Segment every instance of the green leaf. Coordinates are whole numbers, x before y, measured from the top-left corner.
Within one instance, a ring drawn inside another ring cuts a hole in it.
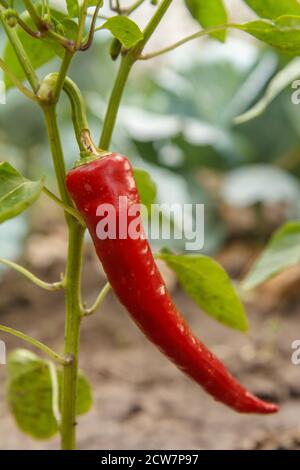
[[[9,381],[7,393],[8,402],[12,413],[20,429],[25,433],[39,439],[46,439],[52,437],[58,430],[56,421],[52,411],[52,391],[49,367],[48,363],[40,359],[32,353],[25,350],[19,349],[10,354],[8,358],[8,367]]]
[[[294,221],[296,222],[289,222],[275,232],[262,254],[255,263],[243,282],[242,287],[246,289],[252,289],[270,279],[284,270],[299,263],[300,259],[300,222]]]
[[[39,39],[33,38],[18,25],[16,27],[16,32],[26,51],[34,69],[37,69],[54,58],[56,54],[57,44],[45,39]],[[4,51],[4,60],[9,66],[12,73],[21,81],[25,80],[25,75],[21,67],[13,49],[9,41],[7,41]],[[35,27],[27,12],[20,16],[23,20],[31,29],[35,30]],[[4,79],[6,87],[9,88],[13,86],[13,84],[7,75],[4,75]]]
[[[49,361],[45,361],[29,351],[23,349],[19,349],[12,352],[8,358],[8,370],[9,380],[7,392],[7,397],[12,413],[15,418],[18,425],[23,432],[28,434],[37,439],[46,439],[57,433],[58,429],[57,423],[53,413],[52,404],[52,385],[49,365]],[[92,402],[92,393],[90,384],[84,375],[80,370],[78,380],[78,391],[76,413],[78,415],[86,413],[91,408]],[[57,373],[60,394],[59,401],[61,403],[61,393],[62,373],[62,369],[56,369]]]
[[[134,175],[140,195],[141,199],[141,203],[146,206],[149,215],[151,212],[151,205],[155,202],[157,193],[157,189],[156,185],[147,171],[140,169],[134,169]]]
[[[259,20],[240,25],[235,25],[235,27],[248,33],[260,40],[280,50],[296,55],[300,55],[300,16],[282,16],[274,20]]]
[[[259,102],[254,105],[251,109],[239,116],[234,119],[234,124],[240,124],[251,120],[259,116],[266,110],[268,106],[286,87],[300,76],[300,58],[295,58],[271,80],[267,88],[265,93]]]
[[[207,28],[219,25],[224,25],[227,21],[227,13],[224,5],[223,0],[185,0],[186,5],[191,14],[198,22],[203,28]],[[226,31],[217,31],[219,32],[212,33],[211,36],[220,41],[224,42],[226,38]]]
[[[230,281],[229,277],[220,265],[212,259],[203,255],[177,255],[165,253],[159,253],[158,257],[164,260],[172,270],[174,270],[183,289],[203,311],[225,325],[241,331],[246,331],[248,328],[248,322],[244,308],[239,299],[235,290]]]
[[[66,0],[67,8],[68,13],[71,18],[74,18],[79,16],[79,5],[77,0]]]
[[[42,181],[32,182],[24,177],[7,162],[0,162],[0,223],[5,221],[18,215],[29,207],[39,196],[42,190],[43,185]]]
[[[285,15],[300,15],[300,5],[298,0],[243,0],[247,5],[262,18],[266,18],[273,19]]]
[[[106,29],[110,31],[114,37],[118,39],[122,44],[126,48],[130,48],[132,47],[143,39],[143,34],[136,23],[127,17],[123,16],[114,16],[106,21],[101,27],[101,29]]]

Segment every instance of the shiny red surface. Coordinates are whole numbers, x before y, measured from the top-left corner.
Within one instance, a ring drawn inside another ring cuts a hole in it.
[[[96,233],[97,225],[101,218],[95,214],[100,204],[111,204],[114,208],[118,207],[119,196],[126,196],[129,208],[133,204],[139,204],[140,200],[130,163],[126,157],[116,154],[111,154],[72,170],[67,177],[68,190],[78,209],[84,218],[93,240],[97,254],[103,266],[113,290],[132,318],[148,339],[158,347],[178,368],[195,381],[217,400],[240,412],[247,413],[275,413],[278,409],[277,405],[262,401],[246,390],[228,371],[224,366],[193,333],[177,309],[170,296],[154,260],[149,244],[143,233],[136,239],[110,239],[100,240]],[[128,218],[129,223],[133,220],[132,216]]]

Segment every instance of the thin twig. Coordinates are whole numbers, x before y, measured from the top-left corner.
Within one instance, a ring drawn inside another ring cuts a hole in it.
[[[96,22],[98,17],[99,9],[100,9],[102,4],[102,0],[101,0],[98,2],[93,15],[91,24],[87,41],[85,43],[80,46],[80,50],[83,51],[88,50],[91,45],[93,41],[95,30]]]
[[[102,303],[104,299],[109,291],[111,287],[109,283],[106,283],[96,299],[96,300],[93,305],[89,308],[83,310],[83,316],[89,316],[93,314],[99,307]]]
[[[15,270],[24,276],[32,282],[39,287],[49,291],[55,291],[59,290],[63,288],[63,284],[61,281],[57,282],[51,283],[46,282],[40,279],[28,270],[27,269],[12,261],[2,258],[0,258],[0,263]]]
[[[10,69],[0,57],[0,67],[5,73],[9,78],[14,85],[26,96],[32,100],[37,102],[37,99],[35,95],[20,82]]]
[[[74,217],[80,224],[83,227],[85,227],[85,223],[79,212],[71,206],[67,205],[51,191],[46,187],[44,185],[43,190],[43,192],[57,204],[61,207],[68,213]]]
[[[46,345],[39,341],[34,338],[31,337],[24,333],[9,327],[2,325],[0,325],[0,331],[10,334],[21,339],[34,346],[42,351],[54,360],[59,363],[63,365],[66,364],[66,360],[64,357],[53,350]]]

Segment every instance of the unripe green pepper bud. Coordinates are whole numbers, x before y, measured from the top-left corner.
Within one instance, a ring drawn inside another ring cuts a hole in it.
[[[12,9],[8,9],[4,11],[4,16],[7,23],[9,27],[13,28],[17,25],[18,21],[17,16],[18,18],[18,14],[16,10]]]
[[[111,44],[109,53],[113,61],[115,61],[118,57],[121,51],[122,45],[118,39],[114,38]]]

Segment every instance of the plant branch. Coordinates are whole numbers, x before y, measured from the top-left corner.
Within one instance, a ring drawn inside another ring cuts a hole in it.
[[[32,66],[29,58],[23,46],[15,29],[8,26],[6,21],[3,15],[3,7],[0,6],[0,20],[2,24],[9,41],[10,41],[12,47],[22,68],[26,77],[28,80],[34,92],[36,92],[39,86],[39,81],[37,76]]]
[[[105,298],[111,287],[108,281],[100,292],[93,305],[89,308],[84,309],[82,315],[85,316],[83,317],[92,315],[100,306]]]
[[[0,67],[9,78],[14,85],[26,96],[32,100],[37,102],[37,100],[36,96],[19,81],[17,77],[13,74],[9,68],[1,58],[0,59]]]
[[[117,115],[119,108],[124,89],[132,66],[135,60],[128,54],[122,58],[119,70],[117,76],[109,101],[103,125],[102,133],[99,146],[102,149],[107,150],[110,144],[114,127],[116,122]]]
[[[61,282],[48,283],[40,279],[28,270],[25,268],[12,261],[4,259],[5,258],[0,258],[0,263],[4,265],[13,269],[21,274],[31,281],[34,284],[39,287],[49,291],[55,291],[59,290],[63,288],[63,283]]]
[[[37,27],[39,31],[43,31],[45,29],[45,25],[39,15],[34,5],[31,1],[32,0],[23,0],[23,2],[27,11],[35,25]]]
[[[98,18],[99,9],[101,8],[102,4],[102,0],[98,1],[98,2],[93,15],[91,24],[88,37],[86,42],[80,46],[80,50],[83,51],[89,49],[92,44],[94,36],[97,18]]]
[[[9,327],[2,325],[0,325],[0,331],[7,333],[19,338],[19,339],[23,340],[37,348],[46,354],[51,358],[57,362],[63,365],[67,364],[66,363],[66,359],[62,356],[54,351],[50,348],[41,342],[19,331]]]
[[[62,393],[62,406],[61,435],[61,445],[63,450],[72,450],[76,448],[76,408],[77,392],[78,370],[78,363],[81,315],[81,298],[80,287],[81,283],[82,251],[84,231],[85,230],[72,221],[69,225],[69,234],[68,259],[65,277],[66,307],[65,346],[65,357],[70,359],[69,364],[65,365],[63,370]]]
[[[178,41],[171,45],[154,52],[138,56],[138,60],[148,60],[174,50],[184,44],[193,40],[218,31],[221,31],[227,28],[232,27],[232,25],[228,24],[224,24],[226,25],[220,25],[213,27],[205,29],[190,35]]]
[[[152,17],[150,21],[144,30],[143,35],[143,40],[137,45],[141,48],[143,48],[150,38],[156,29],[163,17],[166,12],[170,6],[172,2],[172,0],[162,0],[153,16]]]
[[[44,186],[42,191],[58,205],[63,208],[65,212],[69,213],[75,219],[79,222],[82,227],[86,226],[84,221],[79,212],[73,207],[67,205],[60,199],[51,191],[46,187]]]
[[[64,56],[62,61],[57,80],[54,92],[54,102],[57,102],[64,84],[65,80],[71,61],[73,57],[73,53],[67,50],[65,50]]]
[[[66,175],[64,159],[59,130],[57,120],[56,109],[55,105],[51,105],[40,103],[44,113],[48,134],[53,162],[56,176],[61,198],[64,204],[68,206],[72,207],[72,202],[67,191],[65,181]],[[66,213],[67,222],[69,220],[68,213]]]
[[[78,31],[76,42],[76,49],[80,49],[81,44],[84,31],[87,14],[88,4],[89,4],[89,0],[84,0],[81,9],[79,22]]]
[[[144,31],[143,40],[131,49],[123,56],[113,89],[112,90],[104,120],[99,146],[103,149],[107,150],[110,144],[114,127],[116,122],[117,115],[124,90],[130,71],[136,59],[140,54],[143,48],[153,33],[160,22],[163,16],[171,4],[173,0],[162,0],[162,1]]]
[[[122,13],[127,15],[128,17],[131,14],[143,4],[145,0],[138,0],[135,2],[130,6],[126,8],[122,9]]]

